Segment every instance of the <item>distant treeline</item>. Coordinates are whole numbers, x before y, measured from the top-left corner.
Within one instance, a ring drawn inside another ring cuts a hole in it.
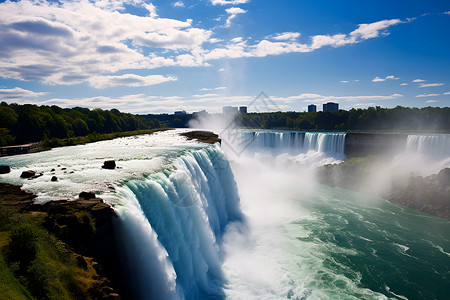
[[[0,102],[0,146],[29,143],[55,139],[65,139],[76,137],[93,136],[95,141],[95,135],[162,128],[182,128],[186,127],[195,114],[182,114],[178,115],[160,114],[136,115],[128,113],[122,113],[116,109],[109,110],[80,108],[61,108],[57,106],[40,106],[27,104],[23,105]],[[431,107],[421,108],[410,108],[398,106],[392,109],[377,107],[371,107],[367,109],[352,109],[348,111],[305,113],[307,112],[283,112],[239,114],[236,119],[242,127],[269,129],[279,128],[305,130],[339,130],[343,131],[358,130],[388,130],[444,132],[450,133],[450,107],[440,108]]]
[[[450,132],[450,107],[440,108],[433,107],[417,108],[410,108],[398,106],[392,109],[382,108],[377,106],[366,109],[352,109],[348,111],[342,110],[335,112],[315,112],[311,113],[301,112],[252,113],[239,115],[237,119],[243,127],[261,128],[266,129],[279,128],[283,128],[305,130],[340,130],[345,131],[356,130],[383,130],[390,131],[394,130],[411,131],[419,131]]]
[[[73,108],[61,108],[57,106],[40,106],[27,104],[23,105],[0,102],[0,146],[29,143],[43,141],[50,139],[64,139],[83,136],[124,132],[162,128],[171,127],[186,127],[190,115],[181,116],[167,115],[135,115],[128,113],[122,113],[116,109],[109,110],[95,109],[91,110],[86,108],[77,107]]]

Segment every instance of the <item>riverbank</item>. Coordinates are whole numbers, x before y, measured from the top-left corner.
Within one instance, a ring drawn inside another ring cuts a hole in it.
[[[120,280],[120,269],[118,255],[116,249],[112,225],[115,214],[111,207],[98,198],[81,198],[71,201],[52,201],[42,205],[34,204],[35,195],[21,190],[19,186],[4,183],[0,183],[0,279],[2,283],[0,287],[0,294],[9,299],[121,299],[117,292]]]
[[[15,155],[45,151],[60,147],[80,145],[102,141],[115,139],[117,138],[134,136],[146,134],[153,134],[153,133],[172,129],[170,128],[161,128],[159,129],[155,129],[121,132],[105,134],[93,133],[83,137],[76,137],[64,139],[53,138],[51,139],[45,139],[41,142],[27,145],[18,145],[12,146],[0,147],[0,156],[6,156]],[[28,146],[33,144],[33,147]]]

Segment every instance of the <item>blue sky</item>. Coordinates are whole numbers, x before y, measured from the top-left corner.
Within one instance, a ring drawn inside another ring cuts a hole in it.
[[[399,105],[413,107],[437,106],[448,107],[450,102],[450,1],[317,1],[219,0],[145,1],[141,0],[63,1],[23,1],[0,1],[0,100],[10,103],[29,103],[67,107],[112,108],[134,113],[171,113],[176,110],[218,112],[226,105],[248,105],[261,91],[270,96],[275,109],[285,111],[304,111],[309,103],[317,104],[320,111],[323,103],[337,101],[342,109],[363,108],[370,106],[393,107]]]

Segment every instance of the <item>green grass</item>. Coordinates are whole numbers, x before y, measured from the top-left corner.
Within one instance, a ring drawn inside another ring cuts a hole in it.
[[[76,256],[67,249],[66,245],[48,232],[43,226],[44,215],[38,214],[11,212],[5,214],[4,210],[1,215],[8,218],[0,224],[0,249],[0,299],[93,299],[101,283],[90,259],[84,258],[88,263],[84,267],[77,264]],[[5,209],[0,206],[0,211]]]

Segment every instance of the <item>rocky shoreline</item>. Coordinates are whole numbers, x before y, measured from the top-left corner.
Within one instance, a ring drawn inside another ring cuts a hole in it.
[[[85,280],[89,282],[83,295],[76,295],[76,298],[95,299],[121,299],[118,292],[121,288],[121,270],[113,226],[114,220],[117,216],[112,208],[101,199],[95,197],[94,193],[82,193],[80,198],[73,200],[50,201],[42,205],[34,203],[35,195],[21,190],[19,186],[4,183],[0,183],[0,207],[2,214],[8,214],[10,221],[19,218],[26,223],[32,223],[35,227],[40,227],[57,239],[58,243],[62,243],[64,250],[62,256],[68,255],[71,259],[67,260],[68,265],[74,260],[81,271],[91,272],[91,278],[79,278],[81,286],[86,286]],[[2,251],[7,253],[13,242],[13,232],[14,224],[2,224],[4,232],[10,237],[4,240]],[[31,272],[17,272],[16,276],[22,278]],[[30,280],[26,279],[22,284],[29,288]],[[15,268],[12,260],[9,265],[12,270]],[[48,297],[42,295],[44,299]]]
[[[192,131],[184,133],[180,133],[181,136],[184,136],[188,138],[188,140],[193,140],[191,139],[197,140],[197,141],[206,143],[213,144],[217,142],[221,143],[221,140],[218,135],[212,132],[208,131]]]
[[[377,164],[379,158],[372,156],[366,157],[353,157],[339,164],[327,165],[323,166],[318,169],[318,181],[323,184],[376,195],[384,198],[394,203],[400,204],[432,215],[448,219],[450,220],[450,168],[446,168],[441,170],[436,174],[424,177],[413,174],[394,178],[386,190],[374,192],[373,190],[370,191],[365,188],[365,183],[369,182],[372,168]]]

